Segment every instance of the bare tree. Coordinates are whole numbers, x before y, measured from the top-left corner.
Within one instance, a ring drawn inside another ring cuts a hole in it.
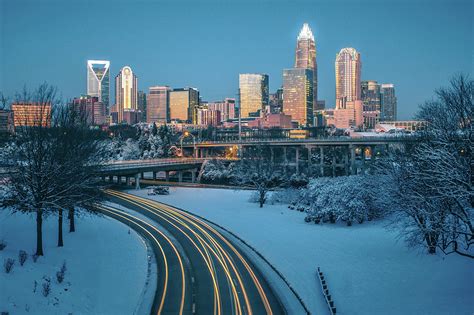
[[[58,214],[59,229],[58,234],[58,246],[62,246],[62,209],[70,209],[76,206],[87,206],[100,196],[95,169],[99,166],[97,160],[99,154],[97,141],[91,136],[91,132],[85,125],[81,125],[78,116],[74,110],[63,105],[56,96],[56,89],[43,83],[38,89],[31,93],[24,89],[22,93],[18,94],[15,103],[23,104],[25,109],[20,121],[22,125],[17,127],[5,157],[11,164],[9,168],[9,183],[6,188],[6,202],[14,209],[35,214],[37,235],[36,248],[36,255],[43,255],[42,228],[44,214]]]
[[[267,146],[257,146],[255,147],[250,147],[245,149],[241,157],[241,159],[237,164],[233,176],[233,180],[236,184],[253,188],[257,190],[259,203],[260,207],[263,207],[267,199],[267,195],[270,190],[282,183],[283,177],[277,168],[271,153],[271,149]]]

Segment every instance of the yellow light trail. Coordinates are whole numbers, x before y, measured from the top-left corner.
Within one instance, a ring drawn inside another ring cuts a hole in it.
[[[132,200],[146,204],[151,208],[150,210],[138,204],[142,208],[146,210],[155,212],[154,209],[183,224],[183,222],[175,217],[176,216],[185,220],[200,230],[211,242],[218,250],[220,256],[225,255],[238,279],[240,286],[241,286],[246,303],[248,313],[252,314],[251,308],[245,291],[245,287],[242,282],[240,276],[228,254],[216,240],[206,231],[198,224],[200,224],[207,228],[220,238],[224,242],[228,245],[241,261],[250,275],[261,297],[266,310],[268,314],[272,314],[272,310],[265,293],[257,277],[251,267],[243,257],[228,240],[223,237],[220,233],[203,221],[185,212],[151,200],[134,196],[133,195],[112,191],[108,191],[108,193],[112,194],[122,199],[132,202]],[[224,269],[228,269],[227,264],[225,264]],[[161,207],[160,209],[157,205]]]
[[[133,200],[135,196],[124,194],[114,191],[107,191],[107,193],[114,195],[158,216],[175,227],[188,237],[192,243],[196,246],[193,240],[180,228],[156,212],[157,211],[175,221],[187,229],[197,237],[201,245],[205,248],[207,247],[214,255],[223,268],[224,272],[225,273],[232,291],[232,294],[236,303],[235,309],[238,314],[242,314],[239,296],[231,275],[226,263],[219,257],[224,253],[232,267],[233,270],[236,274],[238,281],[242,288],[243,293],[248,309],[248,314],[252,314],[246,291],[239,274],[233,263],[226,252],[222,248],[208,233],[189,219],[178,214],[177,215],[193,225],[204,233],[208,239],[209,237],[212,244],[217,246],[219,248],[217,252],[197,233],[179,218],[159,208],[152,204],[150,205],[142,200],[137,198],[136,201]],[[142,203],[146,203],[146,208]]]
[[[158,245],[162,254],[164,259],[165,269],[165,283],[164,287],[163,294],[157,314],[161,314],[163,309],[167,291],[169,273],[168,270],[168,264],[167,260],[166,255],[161,245],[157,239],[146,229],[142,226],[136,222],[126,217],[127,216],[139,221],[159,233],[170,244],[178,259],[180,266],[181,271],[182,287],[182,295],[180,305],[180,310],[179,314],[183,314],[185,299],[185,292],[186,284],[184,267],[182,261],[181,257],[179,253],[174,245],[168,237],[155,227],[147,222],[137,217],[125,212],[121,211],[102,205],[103,206],[96,206],[103,211],[109,212],[126,220],[134,224],[139,227],[153,238],[153,239]]]

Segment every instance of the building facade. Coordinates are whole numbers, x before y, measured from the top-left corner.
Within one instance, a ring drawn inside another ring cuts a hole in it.
[[[147,96],[146,117],[146,123],[160,123],[164,124],[170,122],[170,94],[171,88],[167,86],[154,86],[149,88],[149,92]]]
[[[38,126],[47,127],[51,127],[51,104],[47,103],[43,104],[35,103],[15,103],[17,104],[12,104],[11,109],[13,113],[13,119],[14,127],[40,127]]]
[[[318,110],[317,105],[318,94],[317,92],[318,88],[317,71],[317,54],[315,41],[314,36],[311,29],[307,23],[304,23],[302,28],[297,38],[297,42],[295,56],[295,68],[299,68],[308,69],[312,70],[313,76],[313,100],[314,110]]]
[[[14,131],[13,118],[13,112],[9,110],[4,110],[0,109],[0,134],[5,133],[13,133]]]
[[[110,61],[102,60],[87,60],[87,95],[98,98],[98,101],[103,103],[107,109],[110,105]]]
[[[313,113],[314,115],[313,104],[314,100],[313,93],[313,71],[308,68],[295,68],[291,69],[283,69],[283,113],[292,117],[292,120],[302,126],[309,126],[313,125]]]
[[[116,77],[116,81],[115,85],[116,89],[116,108],[118,115],[118,123],[125,122],[131,124],[133,122],[125,120],[126,116],[130,118],[130,115],[124,115],[124,112],[135,112],[138,110],[137,103],[138,95],[137,82],[137,78],[129,66],[124,66]]]
[[[342,129],[348,129],[361,128],[363,125],[363,104],[361,100],[351,101],[345,101],[342,99],[340,99],[335,108],[333,112],[334,122],[334,127]]]
[[[367,81],[361,81],[361,99],[363,103],[363,108],[364,128],[369,129],[373,129],[378,122],[379,122],[381,110],[381,99],[380,84],[373,80]]]
[[[271,93],[269,96],[269,100],[270,112],[273,114],[277,114],[282,112],[283,104],[283,88],[278,88],[275,93]]]
[[[88,95],[84,95],[73,99],[72,104],[71,104],[78,113],[84,114],[88,124],[93,125],[100,126],[106,124],[106,107],[103,103],[99,101],[98,97],[92,97]]]
[[[201,108],[197,110],[197,124],[200,125],[213,126],[217,126],[221,124],[222,120],[221,111],[219,110],[207,108]]]
[[[395,89],[393,84],[382,84],[380,89],[381,93],[381,121],[397,121],[397,98],[395,94]]]
[[[173,89],[170,93],[169,103],[170,115],[170,120],[180,122],[185,122],[193,124],[197,124],[197,111],[199,104],[199,91],[194,88],[179,88]]]
[[[288,115],[282,113],[277,114],[267,114],[262,117],[256,119],[248,122],[248,127],[251,128],[265,129],[268,128],[278,128],[287,129],[292,128],[292,117]]]
[[[269,102],[269,78],[267,74],[239,74],[239,93],[240,103],[239,107],[241,118],[254,117],[259,116],[259,113],[263,111]]]
[[[207,103],[207,108],[211,110],[217,110],[221,112],[221,117],[222,121],[226,121],[230,119],[233,119],[237,117],[236,112],[236,103],[234,98],[226,98],[222,101],[211,102]]]
[[[146,122],[147,120],[146,116],[147,112],[147,94],[143,91],[138,91],[137,98],[137,107],[139,112],[141,112],[141,117],[140,121]]]
[[[336,104],[340,99],[344,102],[352,102],[361,99],[361,61],[360,54],[353,48],[343,48],[336,56],[335,67],[336,89]]]

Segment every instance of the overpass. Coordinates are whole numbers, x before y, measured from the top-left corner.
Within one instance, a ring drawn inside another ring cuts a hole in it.
[[[169,176],[171,171],[177,172],[180,183],[183,177],[184,172],[191,172],[192,183],[196,181],[196,176],[199,177],[202,172],[203,167],[211,158],[166,158],[164,159],[138,160],[115,161],[103,164],[97,173],[106,181],[113,182],[116,177],[117,183],[122,184],[122,178],[125,178],[125,184],[130,185],[133,178],[136,188],[139,188],[140,178],[144,178],[144,172],[152,172],[154,181],[156,180],[158,172],[165,172],[166,180],[169,181]],[[229,158],[212,158],[228,161],[236,160]]]
[[[215,156],[229,156],[236,157],[248,147],[261,146],[266,146],[270,148],[272,158],[280,159],[282,164],[290,165],[295,168],[296,174],[300,173],[300,166],[304,165],[311,176],[316,171],[321,176],[330,175],[335,176],[340,170],[346,175],[365,172],[366,164],[374,161],[376,156],[387,152],[389,147],[408,142],[418,141],[418,137],[414,135],[404,135],[390,134],[383,136],[372,136],[350,137],[346,136],[303,139],[294,139],[284,138],[270,139],[246,138],[241,140],[217,141],[185,142],[182,146],[184,152],[197,158],[207,158]],[[332,170],[329,174],[326,169]]]

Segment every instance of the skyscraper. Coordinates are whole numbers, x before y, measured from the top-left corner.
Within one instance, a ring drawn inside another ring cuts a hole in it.
[[[125,119],[130,116],[130,112],[137,112],[137,92],[137,78],[129,66],[124,66],[116,77],[116,107],[118,114],[118,123],[125,122],[132,123],[131,119]],[[123,113],[127,112],[127,114]]]
[[[199,103],[199,91],[194,88],[179,88],[173,89],[170,93],[169,105],[170,111],[170,119],[173,120],[183,122],[188,122],[193,124],[197,124],[197,110]]]
[[[147,101],[146,112],[147,110],[146,119],[147,123],[166,123],[170,121],[170,112],[169,108],[170,100],[170,93],[171,89],[167,86],[154,86],[149,88],[149,92],[147,96]]]
[[[380,84],[377,83],[377,81],[370,80],[368,81],[361,81],[361,99],[363,103],[363,111],[364,127],[366,128],[373,129],[380,119],[381,103]]]
[[[106,108],[104,104],[98,101],[98,97],[92,97],[88,95],[83,95],[73,99],[71,104],[76,112],[85,115],[86,120],[88,124],[93,125],[104,125],[106,122]]]
[[[146,116],[147,96],[145,92],[143,91],[138,91],[137,106],[139,112],[141,112],[141,121],[145,122],[147,121]]]
[[[343,48],[336,56],[335,66],[336,88],[336,102],[351,102],[361,99],[361,61],[360,54],[353,48]]]
[[[283,70],[283,113],[292,117],[292,121],[296,122],[302,126],[308,126],[313,125],[313,104],[314,100],[313,93],[314,89],[313,86],[314,80],[313,71],[308,68],[295,68],[291,69],[287,69]]]
[[[263,111],[265,107],[269,102],[269,79],[267,74],[239,74],[239,84],[240,106],[239,110],[242,118],[251,117],[257,116],[259,111]]]
[[[381,120],[386,121],[397,121],[397,99],[395,93],[395,89],[393,84],[382,84],[381,87]]]
[[[110,65],[110,61],[100,60],[87,60],[87,95],[98,98],[98,101],[108,108],[110,104],[109,102],[110,94],[110,70],[109,72]]]
[[[210,102],[207,104],[207,108],[211,110],[217,110],[221,112],[221,120],[223,121],[227,121],[228,119],[232,119],[236,118],[235,99],[233,98],[225,98],[224,101],[220,101]]]
[[[295,68],[311,69],[313,73],[313,106],[315,111],[318,110],[317,105],[317,90],[318,86],[317,79],[317,70],[316,49],[315,40],[311,29],[307,23],[304,23],[302,28],[297,38],[297,41],[295,57]]]

